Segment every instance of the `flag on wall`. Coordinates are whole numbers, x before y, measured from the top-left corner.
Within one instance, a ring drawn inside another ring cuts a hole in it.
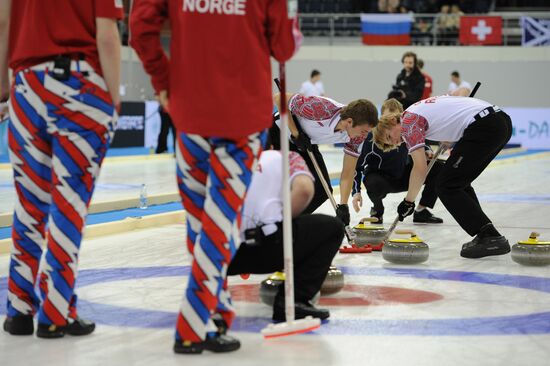
[[[522,46],[550,46],[550,19],[538,19],[526,16],[522,16],[520,21],[522,28]]]
[[[460,16],[460,26],[459,35],[460,43],[464,45],[502,45],[502,18],[498,16]]]
[[[410,35],[413,18],[413,14],[361,14],[362,42],[368,45],[410,45]]]

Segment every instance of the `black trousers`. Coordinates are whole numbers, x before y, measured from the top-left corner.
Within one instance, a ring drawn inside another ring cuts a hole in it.
[[[384,213],[383,200],[388,193],[395,193],[404,192],[408,190],[410,174],[412,170],[413,164],[407,164],[403,175],[399,178],[395,178],[378,171],[376,172],[370,172],[365,175],[363,182],[369,197],[373,204],[374,210],[379,214]],[[444,166],[443,162],[437,161],[428,175],[426,179],[425,184],[420,201],[420,205],[433,208],[437,199],[436,188],[436,180],[439,173]]]
[[[293,245],[294,267],[295,297],[296,301],[308,301],[319,291],[334,257],[338,251],[344,237],[344,228],[342,223],[338,218],[320,214],[298,216],[293,219]],[[252,244],[243,243],[239,248],[228,269],[228,275],[233,275],[245,273],[258,274],[266,274],[283,270],[284,266],[282,234],[282,230],[280,226],[278,231],[274,234],[263,238],[260,243]]]
[[[316,171],[313,163],[308,153],[300,151],[294,144],[290,142],[289,149],[298,153],[305,161],[310,171],[315,178],[314,186],[315,190],[314,196],[308,207],[304,210],[303,214],[312,213],[328,199],[328,197],[323,187],[319,176]],[[318,148],[318,145],[313,145],[311,150],[321,170],[323,179],[326,181],[330,191],[332,194],[333,190],[330,181],[329,173],[324,160]],[[269,129],[269,136],[273,149],[280,150],[280,128],[275,124]]]
[[[436,190],[440,199],[449,212],[466,232],[472,236],[478,234],[481,227],[491,222],[489,218],[483,212],[471,183],[477,178],[508,142],[512,134],[512,123],[510,117],[505,113],[501,111],[489,115],[472,123],[464,132],[463,137],[458,141],[444,167],[438,177],[436,185]]]
[[[161,129],[158,138],[156,152],[157,154],[165,152],[168,150],[167,141],[168,135],[170,130],[172,130],[173,142],[174,150],[176,145],[175,146],[176,131],[172,121],[170,115],[161,108],[159,112],[161,120]]]

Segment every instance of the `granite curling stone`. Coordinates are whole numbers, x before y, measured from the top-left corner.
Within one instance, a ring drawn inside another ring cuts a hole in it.
[[[341,291],[344,286],[344,275],[341,270],[334,266],[330,266],[329,271],[328,269],[327,275],[322,285],[320,290],[322,295],[331,294],[337,293],[337,292]]]
[[[511,252],[512,260],[520,264],[530,266],[544,266],[550,264],[550,241],[539,241],[538,238],[540,234],[535,232],[532,232],[527,240],[520,241],[513,245]]]
[[[407,230],[397,230],[396,233],[402,235],[406,234],[410,235],[410,238],[404,239],[397,238],[391,239],[386,243],[384,245],[382,251],[382,255],[384,259],[392,263],[401,264],[416,264],[424,262],[429,258],[429,246],[419,238],[417,236],[413,231]]]

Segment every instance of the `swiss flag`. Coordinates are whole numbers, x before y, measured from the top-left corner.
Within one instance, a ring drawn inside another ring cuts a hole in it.
[[[460,43],[464,45],[502,45],[502,18],[499,16],[461,16],[460,21],[460,31],[459,35]]]

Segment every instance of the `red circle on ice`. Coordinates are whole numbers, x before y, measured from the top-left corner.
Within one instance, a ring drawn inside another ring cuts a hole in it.
[[[442,300],[443,296],[434,292],[394,287],[361,285],[355,284],[346,284],[340,292],[327,296],[320,297],[319,305],[326,306],[372,306],[394,304],[414,304],[427,303]],[[240,284],[228,286],[234,302],[251,302],[255,303],[259,302],[259,284]]]

